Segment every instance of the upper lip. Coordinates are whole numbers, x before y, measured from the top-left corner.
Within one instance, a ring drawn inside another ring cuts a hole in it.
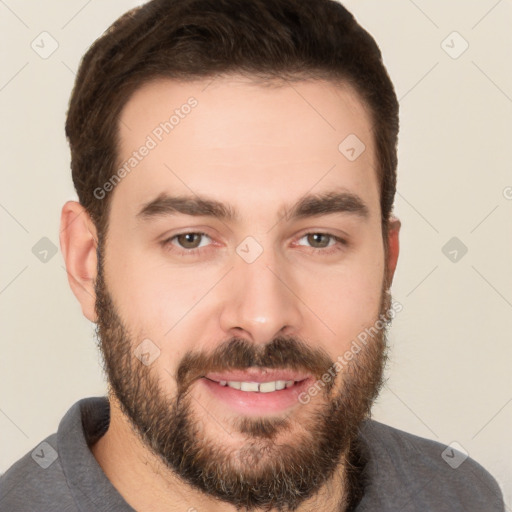
[[[264,371],[260,369],[258,370],[235,370],[221,373],[217,372],[213,372],[207,373],[204,377],[217,382],[224,381],[249,382],[269,382],[281,380],[284,381],[301,381],[311,377],[311,375],[303,372],[299,372],[295,370],[287,369],[268,369]]]

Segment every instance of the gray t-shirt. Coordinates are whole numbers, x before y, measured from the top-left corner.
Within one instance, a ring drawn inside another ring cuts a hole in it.
[[[363,512],[505,512],[502,494],[497,483],[488,472],[472,459],[442,444],[413,435],[372,420],[366,420],[360,428],[360,447],[365,465],[363,470],[364,494],[355,511]],[[109,403],[106,397],[92,397],[80,400],[72,406],[60,422],[57,433],[51,435],[18,461],[0,477],[0,512],[93,512],[128,512],[133,510],[109,481],[88,447],[107,430],[110,419]]]

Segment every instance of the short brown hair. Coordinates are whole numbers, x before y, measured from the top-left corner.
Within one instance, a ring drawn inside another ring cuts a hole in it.
[[[93,191],[109,180],[119,165],[119,115],[132,94],[145,83],[155,78],[172,78],[180,80],[192,80],[211,78],[224,74],[242,74],[267,81],[278,80],[324,79],[351,84],[370,111],[377,155],[383,233],[386,232],[396,189],[397,143],[399,125],[398,114],[399,106],[392,83],[383,64],[380,50],[373,39],[341,4],[333,0],[153,0],[127,12],[111,25],[82,58],[70,100],[65,129],[70,144],[72,177],[79,200],[91,217],[101,235],[107,231],[110,197],[98,199]]]

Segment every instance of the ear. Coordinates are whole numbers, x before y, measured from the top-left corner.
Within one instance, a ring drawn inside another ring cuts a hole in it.
[[[84,316],[92,322],[96,323],[97,319],[95,308],[95,296],[94,283],[97,272],[97,257],[96,250],[98,237],[95,226],[90,217],[82,205],[75,201],[69,201],[64,204],[61,212],[60,243],[62,253],[64,258],[70,286],[80,304]]]
[[[397,218],[392,216],[389,221],[388,238],[387,267],[388,285],[391,286],[393,278],[397,264],[399,253],[399,234],[401,226],[401,221]]]

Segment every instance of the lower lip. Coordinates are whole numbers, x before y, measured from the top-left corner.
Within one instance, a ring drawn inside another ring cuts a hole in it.
[[[312,381],[312,377],[296,383],[291,387],[266,393],[237,390],[228,386],[222,386],[216,382],[203,377],[200,380],[203,384],[216,399],[224,403],[231,409],[243,414],[250,415],[259,415],[273,413],[280,413],[300,403],[298,397],[303,392],[307,389]]]

